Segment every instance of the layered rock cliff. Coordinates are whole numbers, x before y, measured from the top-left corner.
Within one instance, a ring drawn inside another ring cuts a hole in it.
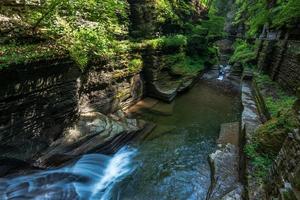
[[[203,69],[205,64],[209,64],[209,59],[214,57],[214,52],[207,53],[208,44],[205,38],[205,31],[197,37],[203,39],[202,47],[198,49],[192,48],[194,40],[190,39],[190,29],[185,28],[185,22],[194,23],[200,23],[206,12],[204,6],[197,1],[175,2],[166,0],[163,5],[155,1],[129,1],[125,4],[127,15],[118,10],[112,15],[117,19],[126,21],[122,27],[123,32],[108,36],[117,38],[126,50],[121,50],[111,58],[97,54],[89,55],[91,49],[86,49],[83,44],[75,49],[64,50],[58,54],[52,54],[53,39],[43,34],[43,30],[33,26],[26,18],[31,9],[39,9],[42,4],[38,3],[11,1],[6,3],[0,11],[1,28],[0,73],[0,139],[1,157],[5,157],[28,161],[39,159],[35,164],[43,167],[53,164],[53,157],[60,155],[61,159],[57,164],[92,150],[107,153],[112,153],[135,135],[149,131],[153,126],[140,120],[129,119],[121,112],[147,95],[170,102],[177,94],[188,88]],[[75,23],[82,23],[81,26],[91,27],[98,23],[81,19]],[[166,6],[172,13],[165,15],[161,10]],[[29,7],[25,13],[21,8],[25,5]],[[82,62],[88,63],[83,67]],[[85,34],[86,39],[91,39]],[[121,26],[116,22],[116,26]]]

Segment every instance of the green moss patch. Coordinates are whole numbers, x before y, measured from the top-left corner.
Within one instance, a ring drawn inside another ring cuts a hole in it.
[[[276,82],[272,81],[268,75],[266,75],[259,73],[255,73],[255,80],[263,97],[267,108],[271,115],[271,116],[275,116],[282,110],[280,109],[292,108],[293,105],[297,98],[296,97],[285,92]]]
[[[66,51],[65,51],[60,47],[56,45],[50,44],[39,44],[19,45],[12,44],[8,45],[1,45],[0,48],[0,69],[4,69],[13,64],[28,63],[34,61],[42,60],[47,59],[58,58],[64,56],[66,56]]]
[[[178,53],[180,54],[168,55],[164,57],[164,58],[166,65],[170,68],[172,73],[175,75],[194,75],[198,74],[198,72],[204,69],[204,61],[201,57],[197,56],[192,56],[194,57],[187,56],[183,53]]]
[[[258,178],[259,181],[264,181],[267,175],[268,175],[268,171],[271,165],[275,159],[281,148],[288,134],[300,125],[295,112],[291,109],[283,109],[280,113],[264,124],[260,127],[258,129],[255,133],[250,143],[245,146],[245,152],[254,168],[254,176]]]

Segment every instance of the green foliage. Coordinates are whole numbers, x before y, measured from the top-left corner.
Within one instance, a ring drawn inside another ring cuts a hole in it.
[[[289,133],[300,126],[299,121],[297,115],[293,109],[296,98],[293,96],[288,95],[281,89],[277,83],[272,81],[269,76],[255,73],[255,79],[258,87],[266,104],[267,109],[270,111],[272,118],[258,128],[251,139],[251,142],[246,146],[245,151],[247,155],[250,159],[254,167],[254,173],[255,177],[257,177],[259,181],[263,181],[268,173],[270,166],[276,157],[280,150],[284,141]]]
[[[157,15],[157,21],[162,24],[171,19],[174,20],[180,20],[179,16],[175,13],[173,6],[170,1],[166,0],[157,0],[155,6],[156,4],[156,9],[158,14]]]
[[[275,16],[274,17],[272,22],[273,26],[277,26],[280,27],[286,25],[297,25],[295,24],[299,23],[300,17],[300,1],[298,0],[291,0],[287,1],[281,1],[277,8],[275,8],[272,10]]]
[[[154,39],[148,40],[146,40],[142,42],[142,46],[145,47],[152,49],[157,49],[172,48],[176,48],[181,49],[187,46],[187,37],[183,35],[173,35],[175,36],[171,36],[167,37],[165,36]]]
[[[276,82],[272,81],[268,75],[265,75],[256,73],[255,75],[255,79],[257,84],[260,89],[265,91],[263,95],[266,106],[268,110],[272,116],[276,116],[282,109],[287,108],[292,108],[293,105],[296,100],[296,97],[288,94],[280,88],[280,87]]]
[[[70,55],[78,64],[82,69],[87,65],[88,61],[91,56],[97,56],[108,57],[117,54],[117,37],[127,34],[128,24],[128,5],[126,1],[118,0],[76,0],[72,1],[66,0],[49,0],[44,2],[40,8],[27,12],[27,22],[31,24],[33,28],[43,29],[46,34],[51,38],[55,38],[58,44],[59,44],[69,51]]]
[[[203,29],[208,30],[208,39],[211,39],[225,36],[224,28],[225,18],[220,16],[217,16],[215,12],[216,11],[210,11],[208,15],[209,19],[202,22],[202,25]]]
[[[137,3],[138,16],[143,15],[139,23],[150,23],[155,29],[155,35],[150,35],[153,39],[136,42],[131,38],[128,31],[129,27],[129,1],[117,0],[47,0],[42,2],[41,6],[34,8],[26,7],[23,21],[30,25],[29,29],[36,34],[41,34],[43,39],[55,41],[55,45],[65,49],[67,53],[78,65],[83,71],[88,64],[97,60],[111,61],[114,62],[124,55],[128,55],[134,51],[136,53],[143,49],[148,48],[155,50],[164,50],[168,53],[175,52],[187,52],[187,46],[191,47],[189,51],[194,53],[201,49],[206,49],[208,44],[204,38],[208,33],[208,28],[215,28],[215,26],[220,20],[215,15],[211,14],[209,22],[205,22],[201,26],[199,11],[209,4],[210,0],[199,2],[189,1],[163,0],[147,1],[143,3]],[[137,60],[133,60],[129,61],[130,57],[122,57],[122,66],[128,66],[130,70],[138,69],[142,63]],[[20,56],[16,62],[26,61],[27,59],[34,59],[38,57],[34,51],[25,56]],[[186,25],[190,27],[188,35],[183,28]],[[214,29],[211,33],[214,37],[217,33],[218,29]],[[7,56],[1,59],[6,62],[10,59]],[[150,15],[149,19],[142,19],[142,18]],[[150,13],[152,13],[148,15],[148,8]]]
[[[299,123],[296,115],[292,109],[282,109],[279,113],[270,120],[260,127],[255,134],[255,138],[258,145],[259,145],[257,149],[261,152],[275,157],[278,153],[284,141],[288,134],[289,133],[299,126]]]
[[[279,98],[280,99],[275,99],[272,97],[267,97],[266,99],[266,103],[268,110],[269,111],[271,115],[275,115],[283,108],[291,108],[294,103],[296,99],[297,98],[286,95],[284,95]]]
[[[12,64],[27,63],[28,63],[34,60],[36,61],[44,59],[48,59],[66,56],[66,52],[60,47],[56,45],[50,44],[36,44],[24,45],[11,44],[7,45],[0,45],[0,70],[5,68]]]
[[[197,26],[192,26],[191,31],[191,35],[207,36],[209,32],[208,28],[206,28],[201,25],[195,25]]]
[[[269,170],[272,163],[276,157],[279,152],[286,137],[287,137],[288,133],[299,126],[299,122],[295,113],[290,109],[283,109],[278,115],[267,122],[260,127],[255,133],[249,144],[247,144],[244,150],[254,168],[254,175],[259,181],[263,182],[268,174],[268,170]]]
[[[171,68],[172,73],[176,75],[195,75],[200,71],[204,69],[204,60],[198,56],[192,56],[194,57],[187,56],[183,53],[177,53],[179,54],[174,54],[166,56],[165,59],[166,65],[170,68]]]
[[[234,63],[237,62],[241,63],[245,67],[249,65],[249,63],[255,59],[256,57],[255,45],[251,45],[245,41],[240,39],[237,39],[234,45],[234,52],[230,59],[230,63]]]
[[[269,5],[269,1],[263,0],[256,0],[252,1],[244,0],[237,0],[236,3],[237,11],[235,17],[235,23],[238,24],[242,23],[246,25],[247,29],[247,36],[254,37],[261,32],[264,25],[268,25],[273,28],[279,28],[283,27],[296,26],[300,19],[300,4],[299,0],[291,0],[287,1],[283,0],[278,0],[271,8]]]
[[[206,37],[201,35],[195,34],[188,36],[187,44],[188,48],[187,50],[190,55],[198,54],[200,53],[204,53],[205,51],[209,51],[208,46],[208,42]]]
[[[273,161],[273,158],[270,158],[268,155],[262,154],[258,152],[257,151],[258,144],[252,141],[252,143],[249,143],[245,146],[244,151],[248,158],[250,159],[254,169],[254,173],[253,174],[257,181],[261,182],[262,183],[267,178],[268,172]]]
[[[134,59],[133,59],[129,62],[128,67],[128,71],[132,73],[137,72],[141,70],[143,66],[143,62],[140,58],[136,58]]]
[[[264,24],[268,23],[269,21],[269,11],[267,8],[267,6],[266,1],[259,1],[255,4],[250,6],[249,11],[250,18],[247,24],[246,22],[246,25],[248,25],[249,29],[247,33],[249,37],[254,36],[263,28]]]

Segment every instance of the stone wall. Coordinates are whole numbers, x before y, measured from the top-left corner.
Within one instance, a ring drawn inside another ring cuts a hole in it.
[[[288,134],[270,170],[267,182],[269,184],[265,184],[265,188],[267,199],[276,199],[288,200],[286,199],[293,200],[300,199],[300,137],[299,128]],[[300,94],[298,89],[297,93],[298,99],[294,104],[293,108],[298,115],[298,119],[300,120]]]
[[[280,85],[290,92],[295,93],[297,88],[300,84],[300,41],[288,40],[282,39],[284,40],[273,40],[261,39],[261,49],[258,53],[258,65],[260,69],[266,72],[271,76],[273,80],[277,81]]]
[[[268,183],[266,186],[266,192],[268,196],[268,199],[277,198],[285,200],[286,199],[299,199],[300,191],[299,192],[300,186],[300,137],[299,130],[297,130],[293,133],[290,133],[286,139],[281,150],[278,155],[271,169],[269,178]]]
[[[244,142],[240,148],[244,148],[245,145],[250,144],[254,134],[257,129],[262,123],[261,118],[257,104],[256,105],[255,94],[253,93],[252,82],[252,76],[244,74],[244,78],[242,84],[242,98],[241,96],[243,108],[242,117],[241,122],[242,120],[242,132],[244,136]],[[245,162],[246,186],[247,185],[247,199],[252,200],[264,199],[264,192],[260,184],[253,175],[254,169],[251,159],[243,158],[244,160],[241,162]]]
[[[80,112],[100,112],[105,114],[114,112],[119,109],[124,108],[136,102],[142,97],[144,85],[139,73],[133,74],[126,74],[122,76],[116,76],[114,71],[107,68],[103,65],[93,67],[83,74],[72,62],[67,59],[56,59],[12,66],[5,70],[0,71],[0,150],[2,156],[27,160],[42,150],[48,147],[50,143],[60,137],[64,129],[68,126],[78,117]]]

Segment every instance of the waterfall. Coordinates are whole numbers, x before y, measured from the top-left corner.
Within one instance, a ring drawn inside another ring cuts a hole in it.
[[[222,66],[224,65],[219,65],[219,75],[217,79],[218,80],[222,81],[227,75],[230,71],[231,66],[230,65],[226,65],[226,67]]]
[[[110,199],[110,192],[114,185],[116,183],[121,180],[127,175],[131,173],[134,169],[131,163],[132,158],[137,154],[137,150],[129,147],[123,147],[112,157],[100,154],[88,154],[83,156],[75,162],[67,166],[56,169],[53,169],[45,171],[34,172],[27,175],[0,179],[0,199],[6,200],[13,199],[34,199],[38,200],[57,199],[76,199],[89,200]]]

